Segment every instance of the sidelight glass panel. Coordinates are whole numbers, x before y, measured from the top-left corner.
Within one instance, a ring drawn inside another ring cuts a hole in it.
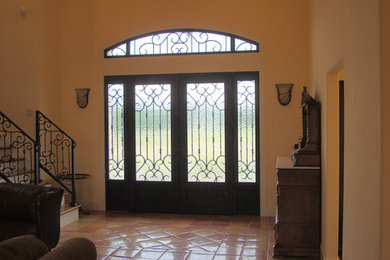
[[[123,133],[124,125],[123,88],[123,84],[109,84],[107,89],[108,105],[108,109],[107,113],[108,117],[108,157],[109,162],[108,177],[111,180],[124,180],[124,131]]]
[[[225,183],[225,106],[224,83],[203,83],[199,84],[195,83],[193,84],[187,84],[187,117],[188,169],[188,182],[214,182]]]
[[[136,152],[136,181],[148,181],[169,182],[172,180],[171,171],[171,84],[152,84],[148,85],[135,85],[135,98],[136,102],[135,106]]]
[[[256,182],[256,133],[255,100],[255,81],[237,81],[237,91],[238,133],[238,181],[240,182],[251,183]]]

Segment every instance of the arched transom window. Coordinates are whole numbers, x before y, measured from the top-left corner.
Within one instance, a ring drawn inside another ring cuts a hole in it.
[[[178,30],[159,31],[142,35],[125,40],[110,47],[104,50],[104,54],[105,58],[142,56],[163,55],[205,54],[214,53],[230,53],[253,52],[259,52],[259,46],[257,42],[231,34],[214,31],[195,29],[180,29]]]

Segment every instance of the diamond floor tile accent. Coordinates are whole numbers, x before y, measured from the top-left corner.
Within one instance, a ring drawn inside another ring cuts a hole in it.
[[[205,260],[248,260],[252,259],[265,260],[272,260],[272,248],[274,241],[273,218],[254,216],[225,216],[203,215],[157,214],[114,212],[91,212],[91,215],[80,215],[79,221],[61,228],[60,243],[74,237],[87,237],[95,243],[99,260],[124,259],[190,260],[194,259]]]

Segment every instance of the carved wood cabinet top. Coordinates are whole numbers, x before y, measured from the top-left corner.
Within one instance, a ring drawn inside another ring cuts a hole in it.
[[[316,166],[317,167],[307,166],[293,166],[293,162],[291,158],[292,157],[277,157],[276,169],[320,169],[320,167]]]

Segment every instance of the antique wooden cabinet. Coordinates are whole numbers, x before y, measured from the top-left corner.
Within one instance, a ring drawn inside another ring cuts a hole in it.
[[[307,93],[305,86],[302,93],[302,136],[294,147],[293,152],[291,157],[279,157],[277,160],[277,206],[275,232],[274,257],[285,257],[287,256],[319,258],[320,254],[321,222],[321,176],[320,119],[320,104]]]
[[[310,257],[315,258],[320,256],[320,241],[321,219],[321,176],[320,167],[294,166],[290,157],[279,157],[277,160],[277,175],[278,179],[277,186],[277,209],[275,223],[275,234],[274,257],[298,256]]]

